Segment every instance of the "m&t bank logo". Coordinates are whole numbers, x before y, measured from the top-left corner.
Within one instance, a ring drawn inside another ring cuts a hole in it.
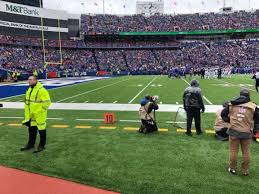
[[[26,15],[39,16],[39,12],[35,9],[30,9],[26,7],[22,6],[15,6],[10,4],[6,4],[6,11],[11,12],[24,14]]]

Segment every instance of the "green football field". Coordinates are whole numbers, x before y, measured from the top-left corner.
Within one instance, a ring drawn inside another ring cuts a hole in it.
[[[127,76],[123,77],[120,77],[88,82],[55,89],[49,91],[51,96],[52,102],[73,103],[127,103],[138,104],[140,100],[145,94],[156,95],[160,95],[160,103],[167,104],[182,104],[182,96],[184,89],[189,85],[186,83],[190,82],[190,78],[182,79],[170,79],[166,76]],[[225,78],[221,80],[215,79],[206,79],[202,80],[198,78],[203,92],[205,104],[221,104],[225,101],[231,99],[238,94],[241,87],[250,88],[253,101],[259,103],[259,98],[255,91],[254,84],[254,80],[251,79],[252,75],[237,75],[230,78]],[[2,101],[20,101],[24,100],[24,96],[20,96],[16,97],[10,98]]]
[[[157,112],[157,119],[159,128],[169,130],[151,134],[145,135],[126,129],[139,127],[139,123],[130,121],[138,120],[138,112],[120,111],[115,111],[116,124],[105,125],[102,120],[105,111],[63,110],[50,110],[47,131],[48,140],[46,150],[38,155],[32,154],[32,151],[20,152],[19,149],[27,142],[27,129],[20,125],[23,115],[23,109],[0,109],[0,165],[17,168],[37,173],[66,179],[97,187],[124,193],[250,193],[258,193],[259,187],[259,146],[256,142],[252,144],[252,159],[249,177],[243,177],[239,171],[237,176],[231,175],[226,171],[228,163],[228,142],[220,142],[216,141],[213,134],[206,134],[199,136],[188,137],[182,133],[176,131],[177,127],[167,122],[174,118],[175,113],[163,112]],[[160,96],[160,104],[182,104],[182,98],[183,90],[188,86],[189,78],[185,80],[179,79],[170,79],[165,76],[127,76],[95,81],[49,90],[53,102],[76,103],[107,103],[138,104],[143,95],[147,94]],[[252,75],[238,76],[230,78],[205,80],[199,80],[203,93],[205,104],[218,105],[238,95],[241,86],[250,88],[252,100],[259,103],[259,95],[254,90],[254,80],[250,79]],[[204,113],[202,117],[203,129],[213,129],[214,113]],[[25,96],[16,96],[2,101],[14,102],[23,100]],[[239,166],[242,161],[239,157]],[[90,120],[77,120],[86,118]]]

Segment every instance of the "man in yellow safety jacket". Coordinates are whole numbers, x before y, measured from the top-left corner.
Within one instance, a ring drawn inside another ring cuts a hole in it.
[[[34,153],[40,152],[44,150],[45,149],[46,139],[46,128],[47,110],[51,104],[50,97],[48,92],[37,79],[38,78],[34,76],[30,76],[28,80],[29,87],[27,91],[26,90],[25,105],[25,118],[23,121],[23,125],[29,126],[28,127],[29,133],[29,139],[27,144],[25,147],[21,148],[21,152],[22,151],[33,149],[35,144],[37,135],[37,131],[39,131],[40,137],[40,142],[38,148]]]

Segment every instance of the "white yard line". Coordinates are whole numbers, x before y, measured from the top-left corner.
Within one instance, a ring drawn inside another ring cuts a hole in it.
[[[119,101],[115,101],[112,103],[117,103]]]
[[[74,103],[76,101],[72,101],[69,103]]]
[[[210,105],[214,104],[204,96],[203,97]]]
[[[157,76],[149,82],[138,94],[129,101],[129,105],[130,104],[144,91],[150,84],[153,84],[151,83],[159,77],[160,76]]]
[[[190,86],[190,83],[187,81],[185,80],[187,79],[182,79],[186,84]]]
[[[127,80],[123,80],[110,84],[104,86],[91,90],[81,93],[80,93],[76,95],[71,96],[60,100],[58,101],[57,102],[57,103],[62,102],[66,100],[80,96],[86,94],[96,91],[97,91],[104,88],[117,84],[128,80],[130,79],[125,79]]]
[[[202,97],[211,105],[213,105],[213,103],[205,96]],[[188,82],[184,79],[182,79],[182,80],[190,86],[190,83]]]
[[[88,103],[88,101],[83,102],[86,103]]]
[[[98,102],[101,103],[103,103],[103,101]]]

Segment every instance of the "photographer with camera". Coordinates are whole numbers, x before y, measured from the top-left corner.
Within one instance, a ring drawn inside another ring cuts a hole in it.
[[[139,114],[141,121],[141,126],[139,130],[140,133],[145,133],[143,134],[150,133],[151,133],[158,130],[156,121],[155,120],[155,110],[159,110],[157,109],[159,108],[156,102],[160,98],[157,96],[146,96],[140,101],[141,106],[139,110]]]

